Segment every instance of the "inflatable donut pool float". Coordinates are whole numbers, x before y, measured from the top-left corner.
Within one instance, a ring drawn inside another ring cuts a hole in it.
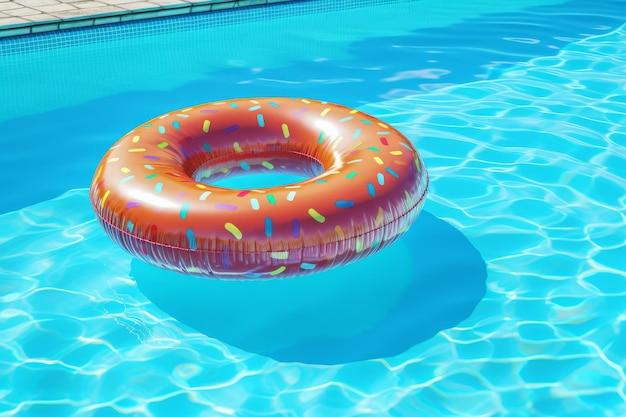
[[[428,176],[421,159],[411,142],[390,126],[360,111],[329,103],[306,99],[257,98],[222,101],[198,105],[164,114],[132,130],[108,150],[97,168],[90,190],[91,203],[106,233],[119,245],[131,254],[149,263],[168,269],[198,276],[224,278],[279,278],[309,274],[351,262],[372,254],[391,244],[408,229],[420,213],[428,187]],[[211,182],[233,175],[269,172],[300,174],[308,179],[293,184],[257,189],[233,189],[214,186]]]

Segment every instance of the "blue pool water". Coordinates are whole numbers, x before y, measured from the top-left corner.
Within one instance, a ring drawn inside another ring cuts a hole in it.
[[[161,33],[77,44],[73,47],[5,53],[14,45],[0,40],[0,187],[0,416],[462,416],[621,416],[626,414],[626,6],[625,1],[521,1],[509,6],[486,0],[465,7],[426,0],[307,12],[308,3],[273,6],[267,16],[249,21],[177,31],[178,22]],[[86,188],[99,158],[115,140],[136,125],[159,114],[195,103],[232,97],[265,95],[309,96],[354,106],[396,127],[414,142],[430,171],[431,187],[423,214],[403,240],[370,259],[323,274],[294,280],[226,282],[194,279],[163,272],[132,259],[104,236],[88,203]]]

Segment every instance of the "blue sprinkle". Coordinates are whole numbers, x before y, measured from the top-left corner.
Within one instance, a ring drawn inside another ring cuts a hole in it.
[[[297,238],[300,234],[300,223],[298,219],[294,218],[292,222],[292,235]]]
[[[265,220],[265,233],[267,237],[271,237],[273,232],[273,226],[272,219],[268,217],[266,217]]]
[[[240,163],[240,167],[244,170],[246,171],[250,170],[250,165],[246,162],[244,161]]]
[[[248,111],[254,111],[259,109],[262,107],[259,105],[255,105],[255,106],[250,107],[249,106]]]
[[[180,130],[180,125],[178,121],[173,121],[172,124],[174,128],[178,130],[179,128]]]
[[[187,229],[186,234],[187,238],[189,242],[189,248],[193,250],[197,249],[196,248],[196,241],[194,233],[192,229]]]
[[[230,103],[230,107],[234,108],[238,108],[238,105],[235,103]]]
[[[356,130],[354,134],[354,139],[357,139],[361,133],[362,129],[360,128],[356,129]]]
[[[130,220],[128,221],[127,222],[127,230],[130,232],[132,232],[133,228],[133,224]]]
[[[235,124],[235,125],[230,126],[225,129],[225,133],[231,133],[239,128],[239,126]]]
[[[397,179],[400,177],[398,173],[397,173],[392,169],[388,167],[384,169],[390,174]]]
[[[374,197],[376,194],[376,192],[373,184],[368,182],[367,184],[369,196]]]
[[[380,186],[381,184],[381,186],[385,184],[385,180],[384,175],[383,173],[377,173],[377,179]]]
[[[354,201],[350,200],[338,200],[335,202],[335,206],[339,208],[350,208],[354,206]]]
[[[316,266],[316,264],[307,263],[303,262],[300,266],[301,269],[310,270],[314,269]]]
[[[165,132],[166,131],[164,126],[160,126],[159,125],[158,130],[160,134],[164,134]]]
[[[272,101],[268,102],[268,105],[269,103],[272,107],[279,108],[279,105],[276,103]]]
[[[258,114],[257,116],[257,120],[259,127],[265,127],[265,123],[263,114]]]

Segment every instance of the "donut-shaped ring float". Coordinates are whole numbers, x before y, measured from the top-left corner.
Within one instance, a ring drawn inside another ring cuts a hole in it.
[[[309,274],[351,262],[372,254],[389,245],[407,230],[421,211],[428,186],[428,176],[419,155],[409,140],[389,125],[360,111],[329,103],[306,99],[255,98],[223,101],[198,105],[162,115],[132,130],[109,149],[98,166],[90,190],[91,203],[106,233],[120,246],[136,257],[163,268],[199,276],[225,278],[279,278]],[[257,189],[233,189],[214,186],[211,182],[233,175],[269,172],[303,174],[307,179],[293,184]]]

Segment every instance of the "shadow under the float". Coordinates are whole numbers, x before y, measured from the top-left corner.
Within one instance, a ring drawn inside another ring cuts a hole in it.
[[[462,233],[449,224],[424,211],[409,231],[389,248],[358,262],[314,275],[296,278],[267,280],[222,280],[202,279],[162,270],[138,260],[132,260],[131,273],[142,293],[158,307],[182,323],[208,336],[244,350],[267,356],[279,361],[318,364],[337,364],[397,355],[443,330],[454,326],[469,316],[485,293],[486,265],[480,254]]]

